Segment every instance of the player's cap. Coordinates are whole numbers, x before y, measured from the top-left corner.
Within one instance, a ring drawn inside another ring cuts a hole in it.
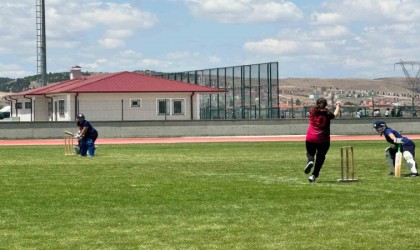
[[[76,117],[77,118],[81,118],[85,119],[85,116],[84,115],[80,113],[81,114],[77,114]]]

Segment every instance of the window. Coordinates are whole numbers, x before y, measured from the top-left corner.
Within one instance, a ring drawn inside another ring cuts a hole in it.
[[[158,115],[185,115],[185,99],[157,99],[157,111]]]
[[[58,100],[59,108],[59,113],[60,117],[64,117],[65,108],[64,107],[64,100]]]
[[[53,104],[50,100],[48,103],[48,113],[51,114],[52,114],[53,110]]]
[[[130,107],[141,107],[142,103],[142,100],[140,99],[130,99]]]
[[[170,100],[168,99],[159,99],[157,100],[158,108],[158,115],[169,115],[170,113]]]
[[[22,102],[17,102],[15,105],[16,109],[22,109]]]
[[[172,103],[173,103],[173,114],[176,115],[184,115],[184,100],[180,99],[174,99]]]
[[[32,102],[25,102],[25,109],[31,109],[32,105]]]

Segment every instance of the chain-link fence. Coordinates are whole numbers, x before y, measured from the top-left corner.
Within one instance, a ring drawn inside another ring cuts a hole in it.
[[[278,62],[271,62],[269,63],[247,65],[182,72],[176,73],[158,74],[157,76],[204,86],[225,89],[227,92],[223,94],[216,94],[202,95],[200,102],[200,115],[201,119],[253,119],[280,118],[279,97]]]

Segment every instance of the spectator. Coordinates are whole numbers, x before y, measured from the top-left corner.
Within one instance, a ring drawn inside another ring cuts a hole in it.
[[[356,112],[356,118],[361,118],[361,111],[359,108]]]

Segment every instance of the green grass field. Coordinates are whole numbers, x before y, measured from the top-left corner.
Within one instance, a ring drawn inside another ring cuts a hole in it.
[[[420,222],[419,218],[420,202],[420,178],[397,178],[388,176],[388,169],[384,157],[384,149],[388,146],[385,141],[362,142],[358,141],[333,141],[318,183],[309,183],[303,171],[306,161],[304,142],[212,143],[122,145],[99,145],[96,158],[85,158],[74,156],[63,156],[63,146],[50,146],[0,147],[0,249],[6,249],[363,249],[419,249]],[[356,176],[360,181],[355,183],[343,183],[336,181],[340,176],[340,146],[353,145],[355,150]],[[408,172],[404,164],[403,173]]]

